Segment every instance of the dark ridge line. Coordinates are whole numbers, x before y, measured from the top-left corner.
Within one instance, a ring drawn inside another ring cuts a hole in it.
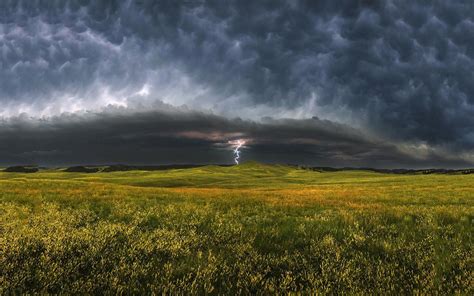
[[[233,164],[177,164],[155,165],[135,165],[114,164],[110,165],[93,165],[73,166],[62,169],[63,172],[80,173],[114,172],[123,171],[141,170],[144,171],[160,171],[174,169],[186,169],[202,167],[211,165],[223,167],[230,167],[235,165]],[[354,171],[359,170],[390,174],[405,174],[409,175],[422,174],[474,174],[474,168],[464,169],[437,169],[433,168],[429,169],[380,169],[365,167],[343,167],[339,168],[297,165],[293,164],[286,164],[289,166],[294,168],[320,172]],[[48,168],[34,165],[26,165],[24,166],[12,166],[3,170],[3,172],[34,173]]]
[[[299,166],[300,168],[314,171],[325,172],[350,171],[360,170],[380,173],[393,174],[474,174],[474,169],[470,168],[471,169],[437,169],[433,168],[427,169],[381,169],[362,167],[355,168],[353,167],[334,168],[332,167],[309,167]]]
[[[63,172],[80,173],[114,172],[121,171],[130,171],[134,170],[151,171],[160,171],[174,169],[185,169],[202,167],[211,165],[223,167],[227,167],[234,166],[231,164],[178,164],[156,165],[134,165],[114,164],[112,165],[88,165],[74,166],[68,167],[64,169],[60,168]],[[7,168],[2,171],[5,172],[30,173],[38,172],[40,170],[49,169],[45,167],[39,167],[35,165],[28,165],[26,166],[12,166]]]
[[[7,168],[2,171],[4,172],[8,172],[25,173],[33,173],[38,172],[40,168],[36,166],[32,165],[27,165],[29,166],[12,166]]]

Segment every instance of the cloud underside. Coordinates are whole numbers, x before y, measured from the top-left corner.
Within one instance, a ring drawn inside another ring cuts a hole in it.
[[[47,119],[34,119],[23,116],[11,118],[2,122],[0,129],[0,164],[29,164],[58,165],[126,163],[130,164],[219,163],[233,163],[232,145],[228,143],[238,139],[245,139],[247,144],[242,150],[241,159],[280,163],[303,164],[318,166],[339,166],[388,168],[411,167],[468,167],[467,159],[451,157],[441,151],[424,147],[390,144],[375,138],[369,138],[359,131],[345,125],[315,118],[303,120],[267,118],[259,122],[238,119],[229,119],[216,115],[170,107],[165,111],[161,110],[149,111],[120,108],[111,108],[99,113],[65,114]]]

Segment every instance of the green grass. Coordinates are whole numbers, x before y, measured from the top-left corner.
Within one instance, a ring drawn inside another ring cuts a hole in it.
[[[288,292],[371,294],[474,294],[474,175],[397,175],[358,171],[319,173],[282,166],[273,166],[250,163],[234,167],[206,167],[190,169],[148,172],[142,171],[84,174],[50,170],[32,174],[0,173],[0,294],[21,293],[141,294],[148,292],[180,294],[268,294]]]

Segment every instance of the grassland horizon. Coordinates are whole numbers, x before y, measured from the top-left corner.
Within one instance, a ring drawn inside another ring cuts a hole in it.
[[[58,170],[66,172],[76,172],[93,173],[102,172],[131,171],[135,170],[142,171],[155,171],[177,169],[187,169],[204,167],[208,166],[225,167],[230,167],[239,165],[234,163],[176,163],[154,164],[137,164],[119,163],[97,164],[88,163],[90,164],[58,165],[19,164],[0,167],[0,171],[7,172],[37,172],[41,170]],[[369,171],[381,173],[408,174],[470,174],[474,173],[474,167],[435,167],[431,166],[425,167],[376,167],[366,166],[362,167],[352,166],[318,166],[305,164],[291,163],[268,163],[251,160],[245,160],[240,165],[253,166],[265,165],[282,166],[293,168],[303,169],[321,172],[354,171]]]
[[[139,170],[80,172],[46,169],[31,174],[19,172],[0,172],[0,294],[32,293],[131,294],[156,293],[179,294],[264,294],[298,292],[329,294],[459,294],[472,295],[474,291],[474,254],[472,233],[474,229],[474,175],[466,173],[429,173],[391,174],[365,170],[320,171],[285,165],[272,165],[250,162],[237,166],[205,166],[148,171]]]

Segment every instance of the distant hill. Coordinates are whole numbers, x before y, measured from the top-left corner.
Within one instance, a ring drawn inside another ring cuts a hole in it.
[[[325,167],[309,167],[301,166],[301,168],[322,172],[350,171],[355,170],[359,170],[376,172],[380,173],[401,174],[474,174],[474,169],[385,169],[365,168],[361,168],[345,167],[341,168]]]
[[[379,173],[394,174],[474,174],[474,169],[385,169],[380,169],[364,167],[344,167],[340,168],[311,166],[288,164],[267,164],[254,161],[247,161],[238,165],[228,164],[177,164],[155,165],[128,165],[124,164],[102,165],[88,165],[74,166],[61,170],[65,172],[78,173],[118,172],[129,171],[160,171],[176,169],[188,169],[210,167],[232,168],[238,170],[271,170],[298,169],[320,172],[359,171],[367,171]],[[28,173],[34,173],[47,168],[27,165],[25,166],[12,166],[2,170],[5,172]]]
[[[39,168],[35,166],[12,166],[3,170],[4,172],[8,172],[25,173],[34,173],[39,171]]]
[[[71,172],[88,173],[95,173],[100,171],[102,170],[98,167],[77,166],[72,166],[74,167],[70,167],[64,170],[64,172]]]
[[[208,165],[194,164],[175,164],[165,165],[143,166],[127,165],[121,164],[117,164],[119,165],[113,165],[107,166],[100,171],[104,172],[127,171],[137,170],[150,171],[157,171],[175,169],[185,169],[203,167]],[[230,165],[216,165],[219,166],[232,166]]]

